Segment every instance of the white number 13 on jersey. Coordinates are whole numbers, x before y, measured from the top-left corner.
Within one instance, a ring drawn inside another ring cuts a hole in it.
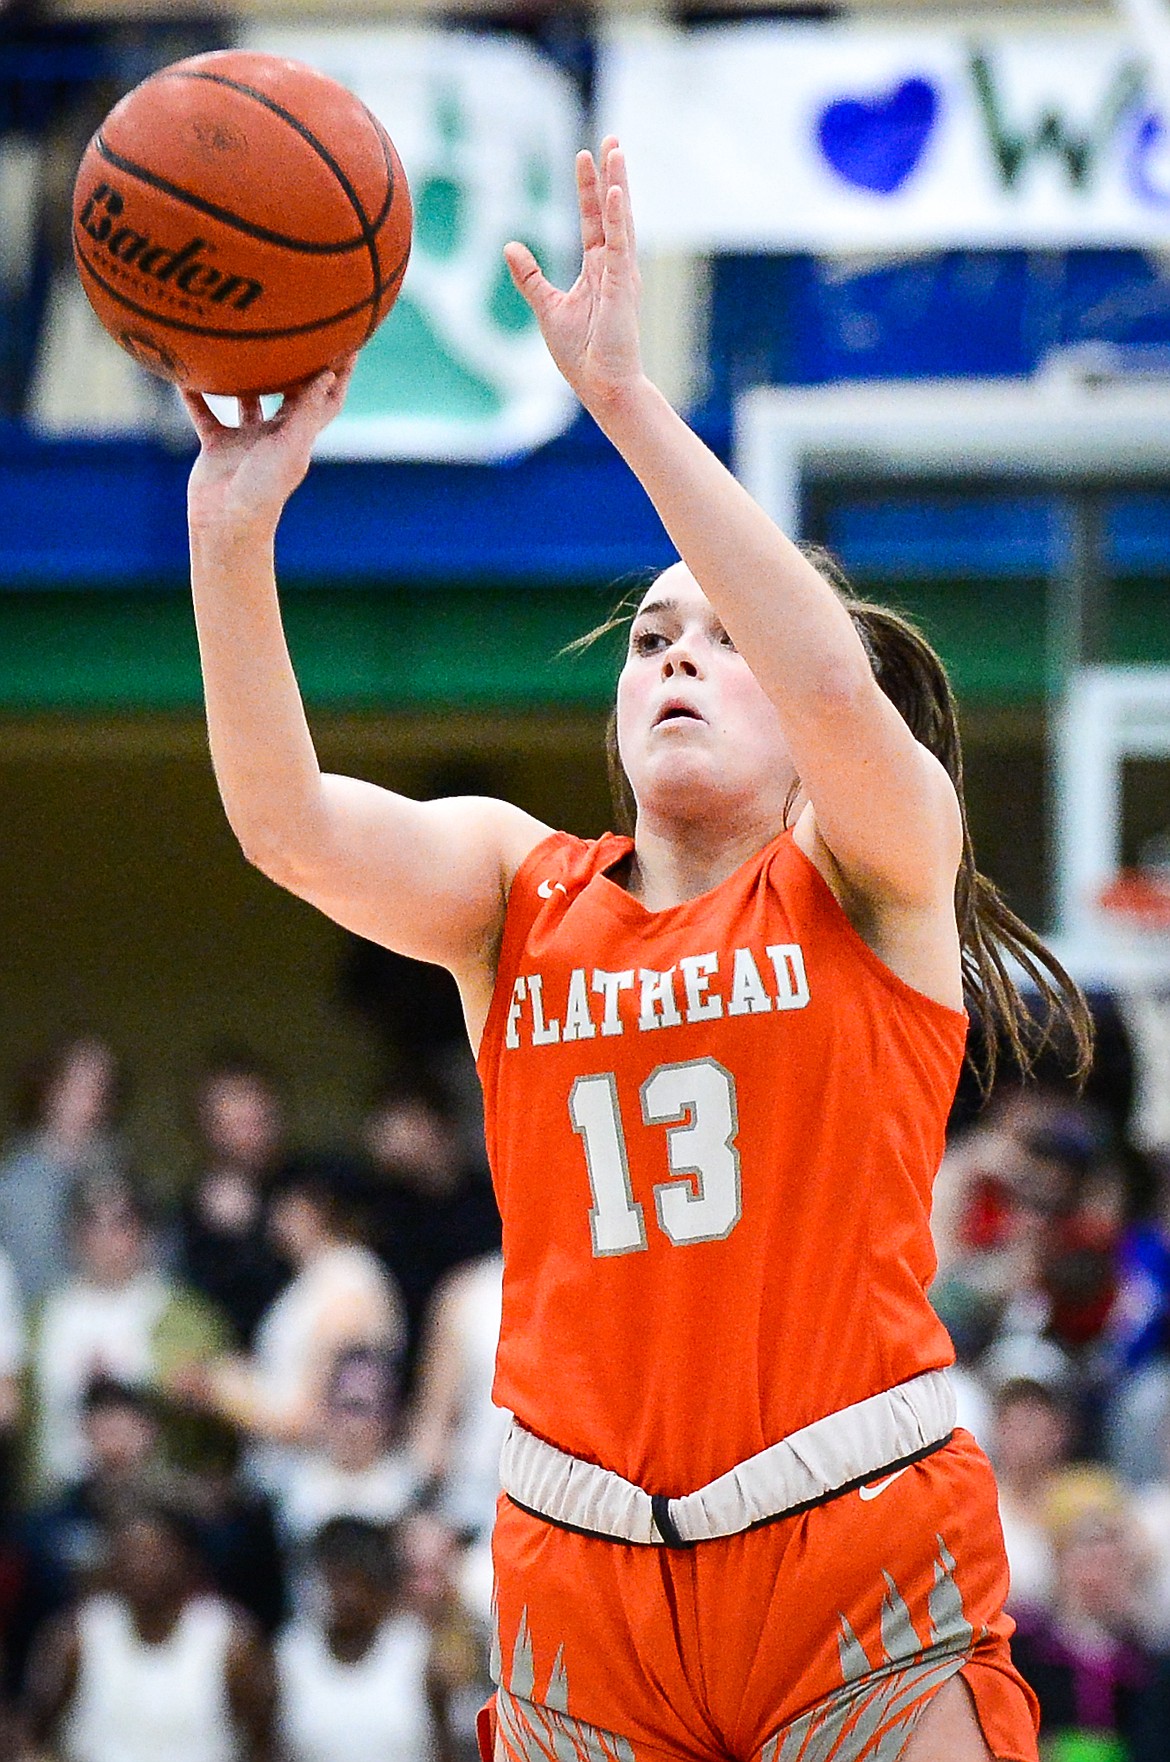
[[[667,1162],[672,1178],[653,1188],[658,1225],[674,1245],[721,1240],[729,1235],[741,1216],[740,1160],[735,1141],[738,1125],[735,1086],[730,1072],[712,1058],[658,1066],[640,1088],[641,1110],[646,1126],[666,1125]],[[577,1079],[569,1095],[569,1111],[574,1131],[582,1137],[593,1202],[590,1219],[594,1255],[607,1257],[647,1248],[643,1208],[633,1198],[625,1136],[614,1074],[604,1073]]]

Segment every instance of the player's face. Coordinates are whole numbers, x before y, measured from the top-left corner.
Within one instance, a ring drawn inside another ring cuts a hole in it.
[[[716,818],[730,809],[738,819],[746,812],[779,823],[795,774],[776,711],[725,631],[692,574],[680,563],[660,575],[644,598],[631,627],[627,658],[617,686],[618,749],[641,813],[668,819]]]

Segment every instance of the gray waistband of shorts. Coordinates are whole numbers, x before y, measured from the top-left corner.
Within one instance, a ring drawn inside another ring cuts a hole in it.
[[[922,1457],[946,1442],[956,1425],[955,1397],[945,1370],[932,1371],[820,1419],[762,1451],[700,1489],[672,1500],[656,1498],[612,1471],[573,1457],[539,1438],[513,1419],[500,1456],[503,1491],[520,1507],[563,1527],[633,1544],[686,1546],[736,1534],[796,1510],[814,1505]]]

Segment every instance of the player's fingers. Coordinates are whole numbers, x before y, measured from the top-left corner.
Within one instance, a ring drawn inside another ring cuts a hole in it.
[[[301,419],[312,421],[318,420],[338,376],[331,366],[285,390],[279,414],[282,425]]]
[[[584,149],[576,157],[576,174],[582,247],[585,252],[604,243],[601,189],[598,168],[591,153]]]
[[[518,241],[510,241],[504,248],[504,257],[517,290],[530,306],[539,320],[546,308],[549,299],[555,291],[545,277],[535,257],[529,247]]]
[[[220,434],[226,432],[225,427],[208,407],[202,395],[180,388],[180,395],[193,425],[201,441],[209,440]]]
[[[605,159],[607,199],[609,189],[616,186],[621,189],[623,196],[625,232],[626,242],[631,253],[636,253],[636,242],[632,205],[629,188],[628,168],[625,156],[615,137],[608,137],[603,144]]]
[[[629,232],[628,206],[622,185],[615,183],[610,185],[606,195],[605,222],[607,258],[617,258],[624,261],[632,258],[632,244]]]
[[[618,145],[616,136],[608,135],[601,142],[598,153],[600,197],[603,213],[608,199],[608,192],[613,180],[612,168],[610,163],[611,157]]]
[[[257,427],[264,421],[260,397],[256,394],[247,394],[238,398],[239,422],[240,427]]]
[[[334,379],[327,392],[329,402],[339,408],[344,403],[356,366],[358,357],[356,352],[334,365]]]

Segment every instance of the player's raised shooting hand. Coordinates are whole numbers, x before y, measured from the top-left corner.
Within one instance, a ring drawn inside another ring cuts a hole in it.
[[[199,394],[184,392],[182,397],[200,440],[200,451],[190,478],[188,501],[191,526],[203,530],[231,527],[273,532],[284,505],[307,473],[315,437],[338,414],[344,402],[356,357],[350,359],[338,370],[328,369],[287,392],[277,413],[265,419],[258,395],[239,398],[240,426],[222,424]]]
[[[643,378],[638,329],[640,284],[625,159],[614,138],[603,140],[598,163],[587,150],[577,155],[576,169],[583,256],[581,270],[572,287],[563,293],[546,279],[530,249],[516,241],[507,244],[504,255],[516,286],[533,311],[554,361],[585,407],[598,419]]]

